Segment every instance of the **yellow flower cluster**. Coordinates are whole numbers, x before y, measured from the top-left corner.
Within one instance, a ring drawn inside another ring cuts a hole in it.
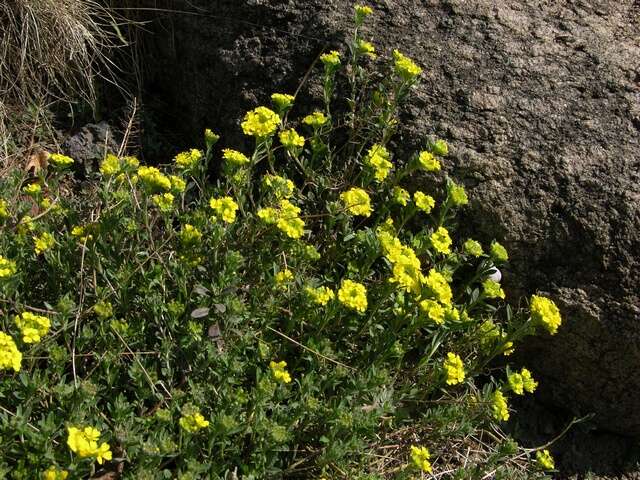
[[[161,212],[165,213],[170,212],[173,208],[173,203],[175,199],[174,195],[170,192],[166,192],[168,193],[156,194],[151,197],[152,201],[158,208]]]
[[[219,135],[215,133],[212,129],[208,128],[206,128],[204,133],[205,143],[208,149],[209,148],[210,148],[219,141],[220,137]]]
[[[217,220],[218,216],[226,223],[233,223],[236,218],[236,212],[238,208],[237,203],[230,197],[226,196],[219,198],[211,198],[209,204],[210,208],[215,211],[215,215],[211,217],[214,221]]]
[[[446,375],[446,383],[449,385],[453,385],[458,384],[464,381],[465,377],[464,364],[461,358],[456,354],[451,352],[447,352],[447,357],[444,361],[443,365]]]
[[[379,227],[377,234],[385,257],[391,262],[393,275],[389,281],[397,284],[408,292],[418,295],[420,294],[421,286],[425,279],[421,271],[421,264],[414,250],[410,247],[403,245],[399,238]]]
[[[356,16],[365,17],[373,13],[373,9],[371,7],[363,5],[355,4],[354,8],[356,15]]]
[[[523,395],[525,391],[529,393],[533,393],[539,384],[534,380],[530,371],[526,368],[522,368],[520,372],[515,372],[508,375],[508,383],[510,388],[515,394],[519,395]]]
[[[368,305],[367,300],[367,292],[366,288],[363,284],[347,279],[342,281],[337,295],[340,302],[348,308],[355,310],[359,313],[363,314],[366,310]]]
[[[179,235],[182,246],[186,248],[191,247],[197,245],[201,242],[202,238],[202,234],[197,228],[190,224],[185,224],[181,229]]]
[[[340,53],[334,50],[327,53],[321,54],[320,59],[326,67],[333,68],[337,67],[341,62],[340,57]]]
[[[311,287],[306,287],[305,291],[314,303],[320,305],[325,306],[327,303],[335,298],[335,293],[329,288],[325,286],[315,288]]]
[[[432,467],[430,461],[429,461],[431,456],[429,450],[425,447],[420,447],[412,445],[410,449],[411,451],[411,458],[415,466],[420,470],[426,473],[432,473]]]
[[[474,257],[478,257],[484,254],[482,247],[480,243],[472,239],[469,239],[464,243],[463,248],[464,252]]]
[[[393,50],[394,64],[394,69],[396,73],[400,78],[406,82],[412,81],[419,75],[422,73],[422,69],[413,61],[397,50]]]
[[[545,327],[551,335],[554,335],[561,324],[561,316],[558,308],[552,300],[538,295],[533,295],[530,304],[531,316],[533,321]]]
[[[302,121],[303,123],[312,127],[315,129],[320,127],[326,124],[328,119],[323,112],[316,111],[304,117]]]
[[[48,232],[44,232],[39,236],[34,236],[33,238],[35,247],[35,251],[37,255],[39,255],[50,249],[54,246],[55,240],[52,234]]]
[[[293,182],[289,179],[276,175],[268,174],[263,177],[262,181],[265,187],[269,189],[274,195],[276,199],[289,199],[293,195],[295,186]]]
[[[491,406],[493,415],[496,420],[501,421],[507,421],[510,416],[509,412],[508,405],[506,398],[501,390],[496,390],[492,396],[492,401]]]
[[[33,183],[23,187],[23,192],[29,195],[34,197],[40,194],[42,190],[42,188],[39,184],[35,183]]]
[[[371,58],[376,58],[375,48],[372,43],[361,39],[358,39],[356,47],[359,54],[363,54],[368,56]]]
[[[427,316],[431,320],[437,324],[443,324],[445,320],[445,308],[436,301],[430,299],[426,299],[421,301],[419,305],[421,309]]]
[[[20,371],[22,355],[18,349],[12,337],[0,331],[0,369],[7,369],[12,368],[16,372]]]
[[[8,203],[4,200],[0,198],[0,220],[4,219],[9,217]]]
[[[435,205],[435,199],[429,195],[425,194],[420,191],[416,191],[413,196],[416,206],[421,210],[426,213],[430,213]]]
[[[183,192],[186,188],[186,184],[185,180],[180,177],[175,175],[172,175],[168,178],[170,179],[171,187],[171,191],[175,194],[179,194]]]
[[[426,171],[431,172],[439,171],[441,169],[441,165],[439,161],[431,152],[427,151],[421,151],[418,156],[418,164],[420,168]]]
[[[392,191],[392,197],[394,202],[402,206],[407,206],[407,205],[411,198],[409,192],[405,189],[399,186],[395,186]]]
[[[277,284],[284,284],[290,282],[294,279],[294,276],[290,269],[285,269],[276,273],[274,278]]]
[[[271,99],[276,109],[280,112],[284,111],[292,106],[295,99],[294,95],[287,94],[275,93],[271,95]]]
[[[277,362],[271,361],[269,365],[271,370],[272,375],[275,380],[284,383],[290,383],[292,380],[290,374],[286,369],[287,363],[284,361]]]
[[[449,149],[449,147],[446,141],[442,139],[438,139],[430,145],[431,151],[435,154],[440,156],[444,156],[448,155]]]
[[[4,257],[0,254],[0,278],[7,278],[13,275],[17,272],[17,267],[15,262]]]
[[[494,343],[497,341],[504,341],[507,336],[506,332],[501,331],[492,320],[485,320],[480,326],[479,330],[482,336],[480,342],[485,347],[493,348]],[[513,346],[513,342],[509,341],[503,345],[503,354],[506,356],[514,352]]]
[[[244,135],[253,136],[257,138],[262,138],[270,136],[274,133],[280,124],[280,116],[267,107],[261,106],[246,113],[244,120],[241,125]]]
[[[452,252],[450,248],[452,243],[452,242],[447,229],[444,227],[439,227],[436,231],[432,233],[430,237],[431,246],[438,252],[446,255]]]
[[[295,129],[291,128],[283,131],[279,134],[279,138],[281,143],[288,151],[295,152],[299,149],[303,147],[305,143],[305,138],[297,133]]]
[[[68,435],[67,444],[72,451],[82,458],[91,457],[95,458],[100,465],[106,460],[112,460],[112,453],[108,444],[105,441],[98,446],[98,441],[101,435],[99,431],[92,427],[86,427],[82,428],[74,427],[67,427]]]
[[[209,421],[205,419],[203,415],[197,411],[180,417],[179,424],[181,428],[190,433],[195,433],[200,430],[209,426]]]
[[[166,191],[170,190],[172,186],[169,178],[163,174],[155,167],[141,166],[138,171],[138,177],[144,186],[151,191],[158,191],[162,190]]]
[[[33,314],[29,312],[24,312],[20,315],[15,317],[15,323],[20,330],[23,337],[23,342],[28,343],[36,343],[40,342],[42,336],[46,335],[50,328],[50,321],[47,317]]]
[[[460,206],[468,204],[468,197],[465,190],[464,186],[457,184],[453,182],[450,182],[449,187],[449,195],[452,205],[456,206]]]
[[[49,156],[49,162],[55,166],[63,168],[69,166],[75,162],[72,158],[62,154],[54,153]]]
[[[483,292],[486,297],[490,299],[498,298],[505,299],[505,292],[501,287],[499,283],[491,279],[486,279],[482,284],[483,288]]]
[[[105,176],[112,176],[121,173],[123,169],[133,171],[139,167],[139,162],[137,158],[130,156],[124,157],[121,161],[115,154],[110,153],[106,155],[99,168],[100,173]]]
[[[246,164],[250,161],[248,157],[244,154],[238,151],[232,149],[226,148],[228,149],[223,149],[223,159],[227,161],[231,165],[238,166]]]
[[[553,458],[548,450],[544,448],[544,450],[536,452],[536,461],[539,467],[545,470],[555,470],[555,463]]]
[[[305,223],[299,216],[301,209],[293,204],[287,199],[281,199],[278,208],[270,207],[259,209],[256,215],[267,224],[276,224],[277,228],[287,235],[288,237],[296,239],[301,237],[304,233],[304,229]]]
[[[68,471],[62,469],[58,469],[58,468],[54,466],[50,466],[43,474],[43,480],[66,480],[68,476]]]
[[[493,259],[500,262],[506,262],[508,259],[508,255],[507,251],[504,246],[499,243],[495,241],[490,245],[490,254]]]
[[[371,206],[369,194],[363,189],[354,187],[347,191],[342,193],[340,196],[346,210],[353,215],[360,215],[365,217],[369,217],[373,211]]]
[[[374,176],[377,182],[381,182],[385,180],[389,172],[394,167],[390,160],[391,156],[390,152],[383,146],[375,143],[368,151],[363,163],[374,170]]]
[[[424,283],[428,289],[430,294],[435,297],[438,301],[444,305],[450,305],[452,300],[452,290],[444,275],[432,268],[429,272]]]

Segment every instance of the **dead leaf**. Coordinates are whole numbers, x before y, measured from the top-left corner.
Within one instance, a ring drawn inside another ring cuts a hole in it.
[[[48,161],[50,154],[46,150],[38,148],[34,153],[29,156],[25,169],[28,172],[32,170],[34,171],[30,172],[35,176],[43,169],[45,169],[48,165]]]

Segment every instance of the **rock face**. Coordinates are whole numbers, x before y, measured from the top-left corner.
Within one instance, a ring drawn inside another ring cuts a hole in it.
[[[522,347],[527,362],[541,380],[541,397],[576,413],[596,412],[595,422],[604,430],[631,435],[640,435],[640,141],[640,5],[633,0],[572,0],[532,2],[523,0],[380,0],[365,31],[382,53],[398,48],[424,65],[426,73],[404,118],[407,125],[402,142],[416,144],[428,133],[448,139],[454,152],[449,158],[449,172],[467,185],[473,199],[463,223],[474,236],[485,241],[500,237],[511,253],[511,268],[505,272],[504,284],[514,298],[540,290],[557,300],[566,320],[557,336],[532,340]],[[195,141],[206,126],[220,130],[229,144],[240,142],[238,120],[246,110],[266,102],[273,91],[293,92],[316,56],[325,49],[340,47],[351,26],[351,1],[341,0],[223,0],[215,2],[192,0],[176,7],[194,13],[163,18],[150,45],[149,88],[166,102],[172,113],[172,130]]]

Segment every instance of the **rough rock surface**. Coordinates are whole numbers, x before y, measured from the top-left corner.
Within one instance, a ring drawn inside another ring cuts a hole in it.
[[[92,123],[86,124],[73,134],[64,139],[62,145],[62,149],[65,153],[73,158],[85,171],[94,170],[97,165],[104,157],[107,152],[118,152],[119,143],[114,130],[108,123],[103,121],[96,124]]]
[[[376,14],[365,30],[382,53],[397,47],[425,66],[426,74],[405,117],[408,127],[401,141],[417,143],[426,133],[443,137],[451,142],[450,172],[469,187],[473,200],[464,222],[475,236],[484,240],[503,239],[511,254],[511,268],[505,272],[505,285],[515,297],[541,290],[557,300],[566,320],[558,335],[528,342],[523,348],[529,365],[542,382],[541,397],[576,413],[596,412],[595,423],[604,430],[631,435],[640,435],[640,154],[640,4],[631,0],[502,0],[376,0]],[[218,1],[192,0],[173,6],[193,13],[162,19],[150,44],[149,88],[171,109],[171,130],[195,141],[207,125],[221,131],[230,145],[238,141],[238,120],[245,111],[267,101],[271,91],[293,92],[313,60],[323,49],[340,47],[351,24],[350,0],[222,0]]]

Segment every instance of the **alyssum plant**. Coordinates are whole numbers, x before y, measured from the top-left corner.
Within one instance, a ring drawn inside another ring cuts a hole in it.
[[[0,182],[0,432],[0,471],[10,479],[119,478],[137,479],[180,478],[445,478],[536,478],[554,466],[547,450],[522,449],[500,432],[499,423],[509,418],[508,397],[534,391],[537,385],[529,371],[491,368],[491,359],[511,353],[519,340],[541,328],[554,335],[562,319],[552,300],[534,294],[527,309],[512,311],[494,273],[509,257],[498,241],[485,246],[472,239],[454,240],[451,227],[456,211],[469,201],[463,187],[448,178],[435,192],[408,191],[404,186],[438,179],[449,148],[444,141],[430,142],[409,158],[394,158],[389,143],[398,125],[398,109],[420,77],[420,67],[396,50],[381,84],[371,85],[368,59],[376,49],[359,32],[371,8],[355,6],[356,29],[347,55],[332,51],[323,55],[324,109],[310,112],[298,123],[292,120],[293,96],[274,93],[271,107],[260,106],[246,114],[241,130],[256,141],[252,153],[214,147],[219,137],[207,129],[203,148],[182,152],[166,170],[140,165],[134,157],[106,156],[95,190],[73,195],[67,168],[74,160],[56,153],[38,179],[27,182],[19,172]],[[336,95],[347,102],[344,116],[331,113]],[[212,161],[221,168],[216,183],[205,176]],[[341,97],[336,78],[343,78],[348,93]]]

